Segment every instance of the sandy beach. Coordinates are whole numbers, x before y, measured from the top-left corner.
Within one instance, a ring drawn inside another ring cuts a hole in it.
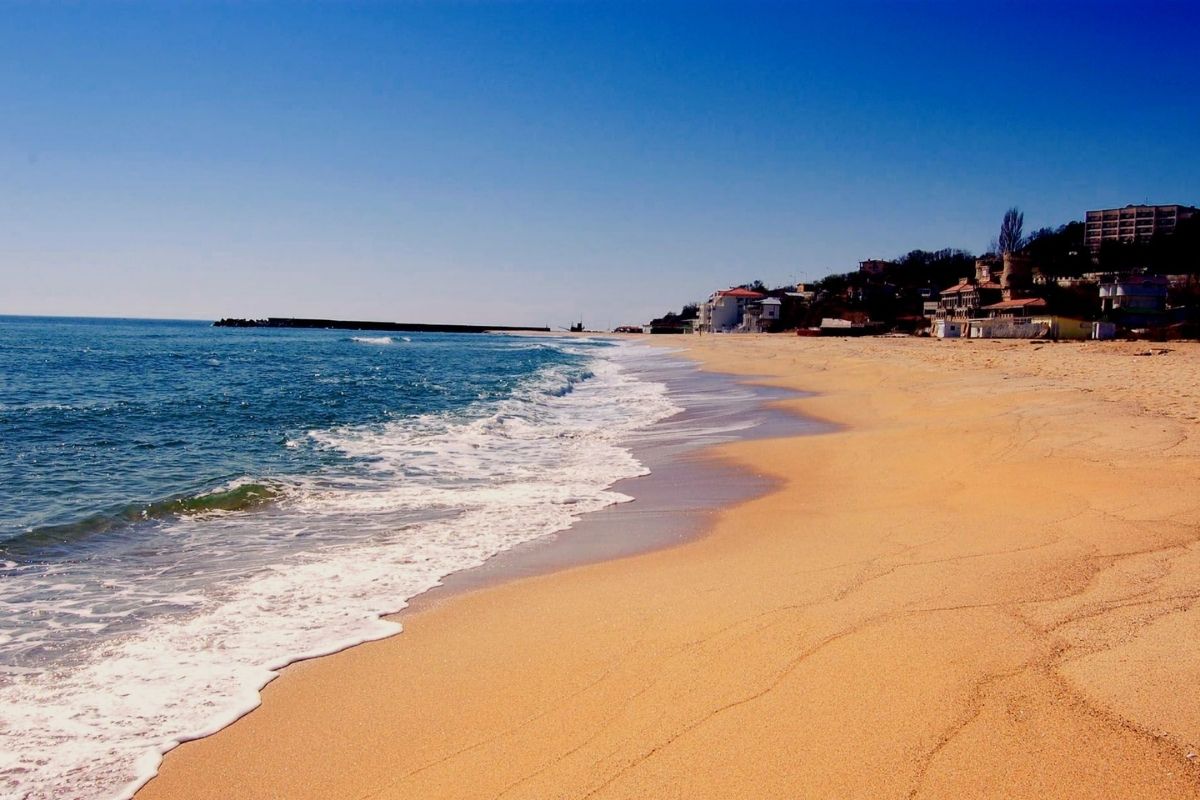
[[[403,634],[290,667],[262,693],[264,705],[216,735],[177,747],[137,798],[553,798],[1200,797],[1200,348],[1197,344],[976,342],[903,339],[812,339],[782,336],[672,337],[707,367],[817,394],[782,404],[838,426],[826,434],[725,444],[711,454],[778,481],[771,494],[721,510],[707,534],[679,547],[542,575],[452,596],[402,616]]]

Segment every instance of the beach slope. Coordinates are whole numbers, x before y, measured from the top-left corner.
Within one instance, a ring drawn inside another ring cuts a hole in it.
[[[1200,797],[1200,412],[1200,349],[1193,345],[980,343],[727,336],[688,341],[689,352],[709,367],[819,394],[785,404],[841,426],[824,435],[726,444],[713,454],[779,480],[775,492],[717,513],[710,534],[677,548],[540,576],[449,598],[403,617],[404,634],[291,667],[264,691],[262,707],[216,735],[175,749],[138,798],[397,798]]]

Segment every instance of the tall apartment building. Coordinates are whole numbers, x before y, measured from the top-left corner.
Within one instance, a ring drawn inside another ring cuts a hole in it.
[[[1179,205],[1129,205],[1123,208],[1087,211],[1085,222],[1085,243],[1093,253],[1097,252],[1104,241],[1132,241],[1151,237],[1156,234],[1166,234],[1173,233],[1177,224],[1200,212],[1196,207]]]

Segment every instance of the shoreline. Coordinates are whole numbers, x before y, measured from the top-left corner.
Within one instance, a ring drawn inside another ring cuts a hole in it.
[[[1195,709],[1166,704],[1171,720],[1119,690],[1121,663],[1102,657],[1118,647],[1166,647],[1156,625],[1187,618],[1191,606],[1159,585],[1163,571],[1191,556],[1197,537],[1181,520],[1197,522],[1180,486],[1196,487],[1194,421],[1128,413],[1009,370],[967,362],[947,377],[930,364],[889,363],[917,353],[908,345],[834,343],[815,346],[751,337],[692,345],[705,364],[775,375],[768,382],[812,386],[825,394],[780,403],[848,426],[828,435],[720,445],[717,453],[779,479],[776,492],[719,511],[712,534],[673,548],[505,583],[404,615],[406,634],[290,667],[263,692],[264,706],[218,734],[177,748],[138,797],[277,796],[628,796],[730,796],[752,784],[760,795],[970,795],[1093,796],[1134,791],[1147,796],[1197,796],[1197,771],[1184,752]],[[1143,623],[1107,620],[1132,598],[1178,606]],[[1124,505],[1149,492],[1172,513],[1161,523],[1121,516]],[[1162,692],[1195,677],[1191,663],[1163,667]],[[1151,464],[1177,482],[1156,492],[1145,472]],[[991,519],[988,539],[971,536],[967,518]],[[1144,441],[1176,451],[1164,467]],[[936,457],[955,444],[973,445],[942,464]],[[1044,490],[1051,475],[1068,486],[1063,496]],[[1145,576],[1130,564],[1148,558]]]
[[[649,354],[615,358],[621,369],[644,381],[662,384],[681,410],[628,435],[617,443],[647,468],[648,473],[620,479],[604,491],[629,498],[580,515],[568,528],[518,543],[473,566],[458,569],[441,577],[437,584],[403,600],[400,610],[378,614],[379,626],[395,628],[367,638],[334,644],[326,649],[302,655],[271,668],[273,676],[250,688],[257,701],[173,743],[167,754],[182,745],[211,737],[259,708],[263,690],[301,664],[334,656],[347,650],[400,635],[404,621],[413,614],[461,595],[522,579],[673,547],[705,534],[711,516],[722,505],[738,502],[770,491],[770,480],[706,453],[716,443],[781,435],[805,435],[821,427],[818,423],[772,406],[773,401],[798,394],[755,384],[752,377],[702,371],[696,362],[672,349],[664,349],[624,337],[613,337],[619,347],[639,348]],[[121,796],[134,796],[158,774],[150,770],[127,786]]]
[[[408,600],[406,609],[382,618],[402,622],[406,616],[459,595],[522,579],[672,548],[707,535],[719,510],[772,492],[775,481],[713,453],[715,447],[727,442],[810,435],[822,432],[829,426],[797,412],[775,406],[779,401],[801,397],[803,392],[777,389],[755,382],[756,377],[704,370],[699,363],[673,348],[663,357],[672,362],[668,376],[662,363],[645,377],[667,383],[671,396],[728,392],[731,386],[748,396],[727,402],[733,409],[706,408],[698,402],[672,417],[654,423],[624,444],[649,472],[617,481],[608,490],[633,498],[583,515],[567,529],[522,543],[498,553],[480,565],[448,574],[438,585]],[[712,416],[725,425],[746,425],[740,430],[707,434],[702,442],[691,441],[697,430],[713,424]]]

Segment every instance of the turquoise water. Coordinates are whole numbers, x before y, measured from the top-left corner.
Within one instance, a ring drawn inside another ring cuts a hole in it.
[[[257,703],[257,690],[285,663],[396,632],[397,626],[379,619],[454,571],[475,566],[499,551],[569,526],[579,515],[625,499],[607,487],[645,470],[623,443],[631,433],[677,412],[663,385],[646,377],[644,349],[597,341],[479,335],[393,334],[212,328],[208,323],[0,317],[0,795],[24,798],[125,796],[154,772],[162,753],[179,741],[220,728]]]

